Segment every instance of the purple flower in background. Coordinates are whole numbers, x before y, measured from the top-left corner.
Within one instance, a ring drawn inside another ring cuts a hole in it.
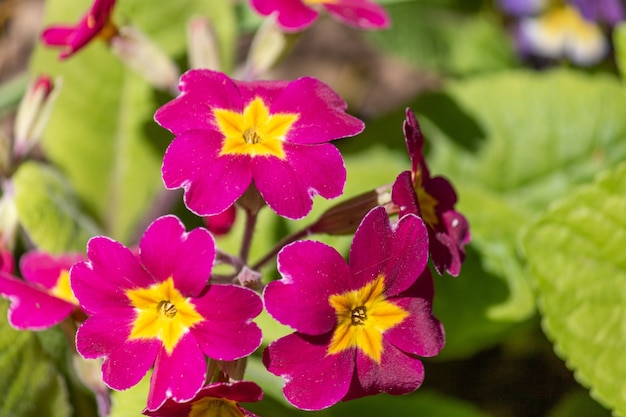
[[[71,285],[82,307],[90,316],[78,330],[76,338],[77,351],[85,358],[104,358],[102,369],[104,382],[113,389],[124,390],[136,384],[154,364],[148,397],[147,409],[156,410],[169,398],[178,401],[190,401],[205,383],[206,356],[218,360],[233,360],[249,355],[261,344],[261,331],[252,320],[263,309],[260,297],[251,290],[236,285],[207,285],[215,256],[215,241],[206,229],[198,228],[186,233],[183,224],[175,216],[165,216],[153,221],[141,239],[138,255],[119,243],[105,237],[95,237],[89,241],[87,251],[88,261],[77,264],[71,269]]]
[[[76,263],[85,260],[84,254],[64,254],[56,256],[39,251],[33,251],[23,255],[20,261],[20,268],[23,280],[4,272],[0,273],[0,294],[12,301],[8,316],[9,322],[14,328],[22,330],[41,330],[54,326],[70,315],[78,307],[78,303],[70,287],[69,270]]]
[[[182,403],[178,403],[169,399],[157,410],[153,411],[148,410],[144,410],[144,414],[153,417],[259,417],[241,407],[238,403],[243,402],[256,402],[261,400],[263,396],[263,392],[259,386],[253,382],[247,381],[237,381],[232,383],[214,383],[206,386],[201,389],[194,398],[187,402]]]
[[[585,19],[592,22],[604,23],[613,26],[624,19],[624,6],[621,0],[568,0],[569,3],[577,8]]]
[[[418,214],[422,217],[427,227],[429,236],[429,250],[436,270],[440,275],[445,271],[454,276],[459,274],[465,255],[464,247],[470,240],[469,224],[463,215],[454,209],[457,199],[456,193],[448,180],[441,176],[431,177],[423,153],[424,139],[415,114],[407,107],[406,112],[406,119],[403,125],[405,140],[408,152],[412,162],[411,170],[402,172],[395,181],[392,191],[392,200],[399,208],[400,217],[410,213]]]
[[[41,40],[45,45],[63,48],[59,56],[60,59],[66,59],[84,47],[97,37],[101,37],[108,40],[116,33],[115,27],[111,24],[110,19],[115,4],[115,0],[95,0],[91,7],[88,11],[77,24],[73,26],[61,25],[50,26],[44,30],[41,36]]]
[[[520,17],[523,16],[527,16],[539,13],[547,4],[549,0],[498,0],[500,8],[506,13],[511,15]]]
[[[291,81],[262,81],[252,82],[234,81],[223,73],[206,70],[190,70],[181,76],[180,85],[181,95],[158,110],[154,119],[176,136],[165,153],[162,169],[164,183],[168,189],[184,188],[186,206],[199,216],[215,215],[225,211],[240,197],[253,182],[267,204],[279,215],[293,219],[303,217],[311,211],[313,195],[318,194],[326,198],[338,197],[343,191],[346,173],[341,154],[329,141],[358,134],[363,130],[363,122],[347,114],[345,102],[325,84],[314,78],[306,77]]]
[[[252,7],[260,14],[266,16],[276,12],[278,25],[287,31],[300,31],[312,25],[319,15],[319,8],[322,7],[329,15],[345,24],[361,29],[383,29],[389,27],[390,19],[383,7],[369,0],[251,0]]]
[[[418,358],[437,355],[444,346],[443,328],[432,314],[433,279],[426,265],[428,258],[427,232],[422,219],[412,214],[404,216],[393,226],[383,206],[368,212],[357,230],[350,251],[349,266],[336,250],[322,243],[313,241],[298,241],[283,248],[278,256],[278,269],[283,279],[267,284],[264,293],[265,306],[269,314],[278,321],[295,329],[294,333],[272,342],[264,352],[264,363],[269,371],[282,377],[286,382],[283,391],[288,401],[300,409],[317,410],[332,406],[338,402],[379,393],[402,394],[412,392],[421,385],[424,375],[423,365]]]

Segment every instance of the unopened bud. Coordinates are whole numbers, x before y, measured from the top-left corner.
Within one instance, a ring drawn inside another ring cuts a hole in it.
[[[356,196],[338,204],[330,208],[323,213],[313,225],[308,228],[310,233],[323,233],[333,235],[340,235],[353,234],[363,218],[372,208],[379,206],[389,206],[391,203],[390,186],[383,186],[373,190]]]
[[[30,83],[23,98],[18,108],[14,126],[14,136],[13,155],[19,159],[29,152],[35,144],[39,143],[61,84],[60,79],[53,80],[47,75],[41,75],[37,79]]]
[[[262,288],[262,281],[261,283],[262,274],[259,272],[251,269],[246,266],[244,266],[237,275],[234,281],[241,286],[249,288],[256,291],[260,291]]]
[[[208,18],[196,16],[190,19],[187,26],[189,64],[191,68],[204,68],[219,71],[221,67],[220,62],[218,40],[213,26]]]
[[[110,40],[111,49],[127,66],[141,75],[152,85],[156,88],[165,91],[177,92],[177,86],[179,74],[178,68],[169,56],[153,42],[137,29],[131,26],[120,27],[117,35]]]
[[[286,36],[276,23],[276,16],[272,15],[265,19],[256,33],[251,44],[243,72],[238,78],[246,80],[254,80],[259,78],[273,66],[286,48],[287,44],[287,40]]]
[[[77,375],[83,384],[93,392],[95,396],[98,408],[98,414],[101,416],[108,416],[110,412],[111,402],[109,389],[102,379],[102,359],[86,359],[76,353],[73,356],[73,364]]]
[[[19,219],[15,201],[14,191],[12,182],[8,180],[4,180],[2,184],[2,195],[0,198],[0,243],[2,247],[10,251],[14,250],[17,230],[19,223]]]
[[[215,236],[222,236],[228,233],[231,229],[236,219],[236,207],[233,205],[221,213],[216,215],[206,216],[203,219],[205,225],[208,230]]]

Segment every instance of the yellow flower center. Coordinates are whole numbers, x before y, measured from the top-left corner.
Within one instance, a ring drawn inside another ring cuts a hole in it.
[[[244,417],[244,415],[235,402],[227,399],[221,398],[206,397],[194,402],[188,417]]]
[[[438,200],[428,193],[421,185],[422,180],[421,175],[421,168],[415,176],[414,180],[414,188],[417,195],[421,216],[425,223],[433,229],[439,222],[435,209],[438,204]]]
[[[384,276],[380,275],[375,280],[356,290],[329,296],[329,303],[334,308],[338,322],[328,349],[327,354],[335,354],[351,348],[359,348],[365,354],[378,363],[380,362],[383,349],[382,342],[382,336],[384,332],[401,323],[409,314],[404,309],[386,300],[384,293]]]
[[[168,354],[171,354],[178,341],[197,323],[202,321],[203,317],[196,311],[194,305],[175,288],[172,276],[164,281],[146,288],[127,290],[126,293],[137,314],[128,340],[145,339],[159,339],[163,344]]]
[[[48,292],[52,295],[67,302],[78,306],[79,302],[76,298],[71,288],[70,283],[70,279],[69,270],[62,270],[59,275],[56,285]]]
[[[274,156],[281,159],[285,158],[283,143],[285,138],[292,126],[298,119],[298,114],[284,113],[270,114],[269,109],[260,97],[256,97],[244,108],[243,113],[222,109],[214,109],[213,113],[220,131],[224,135],[220,156],[227,155],[248,155],[252,157],[261,156]]]

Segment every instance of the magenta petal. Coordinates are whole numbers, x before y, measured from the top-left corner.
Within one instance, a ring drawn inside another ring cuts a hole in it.
[[[300,0],[252,0],[251,5],[260,14],[267,16],[274,12],[278,12],[277,22],[282,28],[288,31],[297,31],[302,30],[311,25],[318,15],[317,11],[307,6]]]
[[[154,369],[151,377],[151,381],[147,404],[148,410],[156,410],[169,398],[177,402],[184,402],[192,399],[203,385],[206,377],[206,360],[192,334],[188,333],[179,340],[170,356],[161,348],[156,358]]]
[[[72,266],[77,263],[85,260],[85,255],[76,253],[57,256],[53,256],[45,252],[31,251],[23,255],[20,260],[20,270],[25,280],[29,282],[39,283],[48,289],[54,288],[58,282],[60,274],[64,271],[69,271]]]
[[[184,73],[180,79],[179,88],[183,94],[159,108],[156,112],[154,118],[156,122],[176,135],[192,130],[213,130],[217,128],[212,110],[214,108],[231,110],[241,112],[243,108],[239,92],[234,82],[223,73],[202,69],[196,69]]]
[[[166,187],[171,189],[183,187],[185,191],[185,201],[188,208],[199,216],[219,214],[227,209],[245,192],[252,180],[249,157],[229,155],[218,157],[222,139],[218,132],[206,130],[202,131],[196,130],[178,136],[169,146],[164,157],[162,171],[163,179]]]
[[[50,46],[64,46],[68,44],[70,39],[75,32],[75,28],[72,26],[54,26],[44,30],[41,36],[41,39],[44,44]]]
[[[352,387],[345,399],[352,399],[367,395],[373,395],[384,392],[394,395],[399,395],[413,392],[422,384],[424,377],[424,368],[422,362],[418,359],[401,351],[392,345],[383,337],[383,352],[380,363],[376,363],[366,355],[359,351],[356,362],[358,385]]]
[[[332,355],[327,355],[327,348],[330,341],[331,333],[321,336],[308,336],[297,333],[293,333],[270,344],[264,352],[263,361],[265,365],[270,372],[283,378],[286,382],[283,391],[287,400],[296,407],[303,410],[318,410],[332,406],[341,400],[348,391],[354,368],[354,351],[350,350]]]
[[[406,214],[419,214],[420,212],[418,199],[413,184],[410,171],[404,171],[398,175],[392,187],[391,199],[395,205],[399,207],[399,217],[403,216]]]
[[[104,382],[113,389],[122,390],[135,385],[142,379],[153,364],[158,351],[161,347],[161,342],[155,339],[149,340],[127,340],[132,324],[133,317],[129,315],[129,311],[119,310],[111,310],[105,314],[100,314],[89,317],[79,328],[76,337],[76,344],[77,350],[83,357],[93,359],[103,357],[105,358],[102,369]]]
[[[434,293],[433,279],[429,269],[425,269],[413,286],[397,297],[389,300],[410,314],[402,322],[385,332],[384,337],[392,344],[404,352],[418,355],[424,357],[431,357],[436,355],[444,348],[445,338],[443,327],[439,321],[432,315],[432,301]]]
[[[90,261],[76,264],[70,271],[71,287],[76,297],[86,311],[92,313],[115,306],[122,307],[129,305],[129,301],[125,293],[125,289],[140,287],[147,287],[156,282],[141,265],[135,255],[127,248],[117,242],[105,237],[99,236],[89,240],[87,247],[87,254]]]
[[[203,316],[205,320],[193,326],[190,330],[205,354],[211,358],[219,360],[234,360],[250,354],[260,346],[262,334],[258,326],[251,320],[262,311],[262,302],[259,296],[253,291],[243,287],[232,285],[221,285],[215,284],[209,286],[207,293],[200,298],[192,299],[198,313]]]
[[[331,331],[337,323],[335,311],[328,301],[330,295],[344,292],[342,284],[349,275],[349,269],[343,257],[333,248],[319,242],[311,241],[298,241],[283,248],[278,255],[278,270],[282,276],[281,280],[271,282],[266,286],[263,295],[267,311],[274,319],[299,331],[306,334],[321,334]],[[302,301],[306,299],[306,306]]]
[[[325,3],[324,6],[329,14],[346,24],[362,29],[383,29],[389,27],[391,20],[383,7],[367,0],[341,0],[335,3]]]
[[[310,211],[312,207],[312,196],[305,178],[301,178],[292,166],[287,162],[274,157],[266,157],[260,158],[258,157],[253,159],[253,175],[256,187],[270,208],[281,216],[293,219],[298,219],[307,215]]]
[[[386,266],[390,259],[395,260],[388,255],[392,252],[394,246],[393,237],[391,226],[388,216],[384,208],[379,206],[373,209],[364,217],[355,234],[350,250],[349,264],[352,275],[351,289],[356,289],[361,288],[375,279],[378,275],[384,271]],[[406,258],[403,254],[401,259]]]
[[[233,80],[238,89],[244,107],[250,104],[255,98],[260,97],[267,106],[277,100],[278,97],[283,94],[285,89],[290,83],[289,81],[281,80],[269,80],[247,81],[239,81]]]
[[[0,294],[11,300],[11,305],[9,309],[8,316],[9,322],[14,328],[22,330],[39,330],[48,328],[57,324],[70,315],[76,306],[46,293],[44,288],[39,289],[35,285],[24,282],[5,273],[0,273]]]
[[[386,280],[385,285],[386,287],[385,292],[387,297],[391,297],[409,288],[422,273],[426,267],[428,260],[428,234],[427,229],[422,219],[415,215],[409,214],[401,218],[396,225],[393,235],[392,245],[389,249],[388,256],[395,261],[387,263],[384,273]]]
[[[291,143],[308,144],[321,143],[358,134],[364,129],[364,122],[346,113],[346,104],[332,89],[322,82],[314,78],[304,77],[291,82],[280,96],[271,105],[270,109],[272,113],[297,113],[299,117],[287,135],[286,141]],[[306,97],[305,101],[301,97]]]
[[[174,279],[175,286],[184,296],[196,296],[204,289],[209,279],[215,256],[215,244],[211,235],[206,229],[197,228],[186,234],[184,224],[176,217],[171,215],[161,217],[155,220],[146,231],[140,243],[140,258],[142,263],[153,275],[158,281],[164,281],[170,277]]]
[[[346,181],[346,171],[341,153],[334,145],[330,144],[304,145],[297,145],[285,144],[285,149],[289,163],[296,173],[301,178],[305,178],[309,189],[309,194],[318,194],[325,198],[330,199],[335,198],[341,195]]]

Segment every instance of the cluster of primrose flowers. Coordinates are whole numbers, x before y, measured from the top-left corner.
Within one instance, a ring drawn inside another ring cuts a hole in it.
[[[103,235],[91,238],[84,253],[49,254],[33,249],[19,260],[20,277],[15,276],[10,238],[3,234],[0,293],[11,301],[9,321],[16,329],[39,330],[60,324],[74,342],[78,356],[101,366],[101,379],[88,383],[97,398],[101,417],[110,414],[110,390],[125,390],[135,385],[152,369],[145,414],[152,416],[251,416],[239,403],[259,401],[264,393],[254,381],[243,381],[247,357],[260,347],[263,333],[254,321],[264,308],[274,319],[295,331],[269,344],[263,352],[263,363],[270,372],[283,378],[285,399],[302,410],[319,410],[347,400],[384,392],[395,395],[414,392],[423,382],[424,370],[420,357],[436,356],[444,346],[444,329],[431,312],[434,293],[429,258],[438,274],[459,275],[470,234],[466,219],[455,210],[456,193],[444,177],[431,177],[423,153],[424,140],[415,115],[407,108],[403,129],[411,166],[393,181],[334,206],[301,233],[287,238],[256,265],[248,265],[248,252],[258,212],[266,206],[286,219],[300,219],[310,212],[315,194],[330,199],[342,195],[347,173],[339,150],[329,141],[358,135],[364,128],[363,122],[347,113],[344,101],[324,83],[308,76],[291,81],[235,80],[222,72],[204,68],[187,70],[179,79],[177,97],[155,111],[154,121],[175,135],[162,160],[162,179],[167,189],[184,189],[184,205],[196,215],[208,218],[207,227],[187,231],[180,219],[168,213],[150,223],[136,247],[128,247]],[[390,24],[383,8],[366,0],[342,1],[252,0],[252,7],[263,15],[272,15],[284,31],[302,30],[312,23],[322,6],[328,13],[359,28],[380,28]],[[111,43],[124,32],[111,23],[114,0],[97,0],[77,26],[48,28],[43,34],[44,43],[62,47],[61,58],[70,57],[98,36]],[[1,210],[11,214],[10,176],[16,164],[29,157],[29,144],[42,133],[29,127],[44,124],[54,94],[53,81],[44,77],[27,92],[26,122],[17,123],[11,163],[6,164]],[[211,229],[227,233],[235,205],[247,215],[240,256],[229,255],[217,248]],[[354,234],[348,262],[334,248],[322,243],[301,238],[318,233]],[[275,258],[281,278],[263,285],[258,268]],[[212,272],[217,263],[229,263],[238,270],[229,280]]]

